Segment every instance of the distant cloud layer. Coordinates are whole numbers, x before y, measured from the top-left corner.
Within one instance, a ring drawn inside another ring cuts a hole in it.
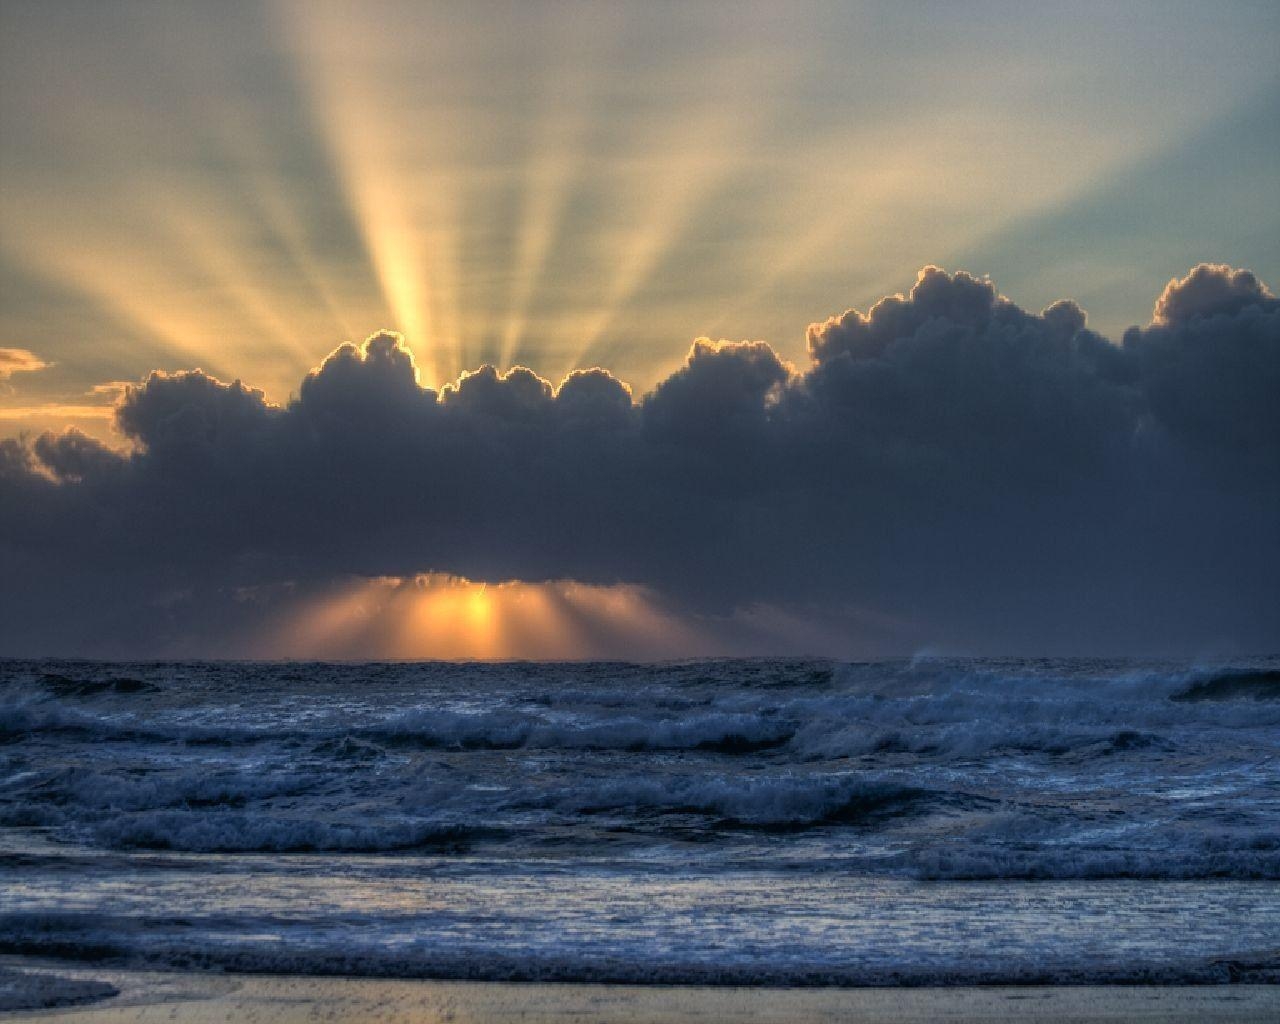
[[[288,407],[269,406],[260,391],[195,371],[154,375],[122,396],[116,421],[135,449],[120,455],[75,430],[0,447],[0,653],[208,652],[255,613],[242,596],[282,585],[301,593],[343,577],[445,572],[477,579],[639,584],[693,619],[768,605],[800,616],[846,610],[862,626],[830,637],[831,650],[876,653],[930,645],[983,652],[1277,650],[1280,637],[1280,302],[1249,272],[1204,264],[1164,289],[1149,326],[1131,328],[1118,345],[1088,330],[1082,310],[1069,300],[1032,314],[1000,296],[989,281],[925,267],[911,292],[809,327],[810,366],[794,369],[763,342],[695,342],[683,366],[638,400],[606,370],[577,371],[556,388],[530,371],[481,369],[436,392],[419,386],[410,352],[391,334],[340,347],[306,378]]]

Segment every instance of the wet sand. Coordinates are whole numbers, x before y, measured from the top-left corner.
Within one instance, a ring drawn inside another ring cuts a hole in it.
[[[76,982],[92,980],[116,986],[120,994],[93,1004],[12,1013],[12,1019],[114,1024],[161,1021],[182,1024],[302,1024],[306,1022],[406,1022],[412,1024],[507,1022],[546,1024],[575,1021],[593,1024],[765,1024],[826,1024],[838,1021],[899,1024],[1035,1021],[1042,1022],[1264,1022],[1280,1020],[1280,986],[1142,987],[1043,987],[876,989],[767,989],[425,981],[94,970],[42,965],[33,968]]]

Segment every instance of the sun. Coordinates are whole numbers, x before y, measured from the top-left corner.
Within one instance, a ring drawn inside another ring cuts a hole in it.
[[[634,585],[592,585],[569,580],[480,582],[449,574],[427,573],[404,577],[355,578],[301,603],[280,619],[272,620],[253,646],[265,657],[303,656],[340,659],[386,658],[410,660],[575,660],[598,657],[675,657],[707,651],[709,640],[662,608],[653,593]]]

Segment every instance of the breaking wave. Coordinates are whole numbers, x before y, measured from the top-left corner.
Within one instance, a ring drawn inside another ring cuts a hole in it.
[[[621,949],[613,942],[594,949],[514,949],[502,942],[481,946],[474,941],[396,942],[383,949],[334,936],[295,945],[238,943],[226,937],[228,927],[269,933],[281,925],[275,920],[202,921],[188,917],[141,919],[67,913],[56,915],[0,915],[0,953],[53,956],[136,969],[171,968],[243,973],[482,981],[797,987],[886,987],[984,985],[1198,985],[1231,983],[1272,984],[1280,982],[1280,956],[1268,950],[1234,952],[1226,955],[1167,954],[1154,961],[1071,951],[1047,956],[1039,949],[902,958],[896,961],[864,954],[832,957],[830,951],[804,949],[777,956],[762,948],[744,955],[711,949],[683,955],[652,948]],[[377,918],[355,917],[345,922],[354,937],[382,925]],[[106,986],[93,994],[111,995]]]
[[[279,818],[234,812],[212,815],[176,810],[122,816],[96,826],[95,837],[106,846],[119,849],[171,850],[193,852],[315,852],[319,851],[380,852],[427,849],[439,852],[461,852],[481,830],[420,822],[386,822],[374,825],[351,822],[325,822],[295,818]]]
[[[1182,701],[1245,699],[1260,700],[1280,700],[1280,670],[1261,670],[1257,671],[1226,671],[1197,681],[1187,688],[1172,695],[1172,699]]]

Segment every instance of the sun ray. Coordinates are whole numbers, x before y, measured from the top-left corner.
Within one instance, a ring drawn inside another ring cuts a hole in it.
[[[532,136],[532,151],[526,165],[514,264],[511,269],[508,306],[500,338],[500,365],[510,367],[523,342],[532,300],[545,271],[552,248],[564,224],[564,214],[574,179],[584,172],[587,160],[586,148],[595,93],[603,76],[607,51],[616,46],[622,30],[621,10],[604,6],[591,20],[574,17],[569,10],[552,15],[557,46],[555,61],[542,69],[543,90]]]
[[[395,326],[413,347],[425,379],[435,385],[461,371],[458,276],[462,175],[452,151],[466,136],[457,114],[413,92],[412,83],[398,76],[412,76],[416,62],[430,62],[430,35],[414,36],[425,48],[405,61],[403,43],[355,10],[324,4],[285,3],[279,9],[293,38],[300,40],[303,50],[296,66],[312,105],[314,118],[330,150]]]
[[[722,82],[750,82],[745,69],[736,63],[740,58],[726,59],[698,70],[688,89],[703,96],[701,101],[674,123],[660,119],[636,151],[642,156],[623,166],[626,188],[618,203],[625,209],[626,229],[611,257],[611,271],[598,304],[573,326],[579,342],[569,367],[589,365],[603,336],[677,242],[701,202],[740,165],[742,155],[767,119],[768,97],[743,94],[727,105]]]
[[[302,280],[310,294],[319,300],[328,319],[343,339],[357,337],[366,325],[359,325],[352,315],[355,305],[348,297],[340,297],[332,278],[331,269],[318,259],[297,206],[296,197],[286,186],[275,166],[263,166],[276,155],[273,143],[251,124],[239,109],[209,104],[207,116],[219,142],[219,147],[234,167],[236,176],[242,184],[241,195],[287,257],[292,271]]]

